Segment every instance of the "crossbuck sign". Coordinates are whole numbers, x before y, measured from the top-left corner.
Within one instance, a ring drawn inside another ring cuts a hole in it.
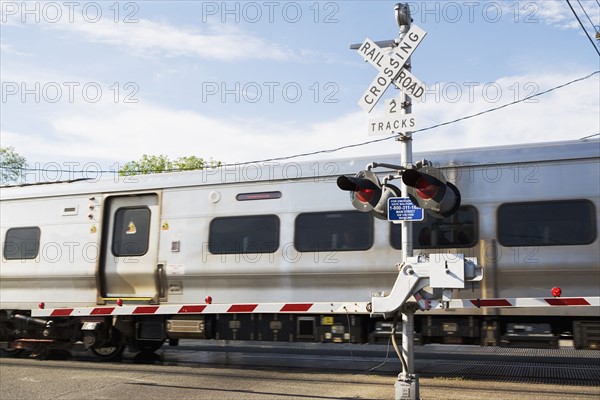
[[[380,71],[360,99],[359,104],[366,112],[370,113],[385,91],[392,83],[408,95],[414,98],[419,98],[425,93],[425,85],[414,76],[405,66],[410,56],[426,35],[425,31],[415,25],[411,25],[409,30],[397,47],[395,47],[389,55],[373,41],[367,38],[361,45],[358,50],[362,57]],[[412,131],[416,129],[416,117],[409,114],[394,114],[393,108],[387,106],[386,111],[386,117],[370,120],[369,134],[375,134]]]

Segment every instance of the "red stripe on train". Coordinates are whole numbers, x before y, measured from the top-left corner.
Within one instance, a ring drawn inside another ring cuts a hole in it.
[[[139,306],[134,309],[133,314],[153,314],[157,311],[159,307],[157,306]]]
[[[179,313],[202,313],[206,307],[206,305],[185,305],[187,306],[182,306],[178,312]]]
[[[470,301],[474,306],[479,307],[508,307],[513,306],[508,300],[504,299],[478,299],[476,300],[470,300]]]
[[[281,308],[280,312],[305,312],[309,310],[312,307],[313,303],[307,303],[303,304],[286,304]]]
[[[231,306],[230,306],[227,312],[233,313],[237,313],[252,312],[257,308],[258,304],[235,304]]]
[[[72,313],[74,309],[70,308],[71,309],[57,309],[53,310],[50,316],[68,316]]]
[[[588,301],[583,298],[546,298],[548,299],[544,299],[549,305],[554,306],[580,306],[591,305]]]
[[[95,308],[91,311],[90,315],[110,315],[113,311],[116,308],[112,307],[104,307],[100,308]]]

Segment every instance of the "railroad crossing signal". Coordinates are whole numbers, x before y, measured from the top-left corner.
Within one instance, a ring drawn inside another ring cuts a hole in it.
[[[417,170],[413,169],[404,170],[402,174],[402,180],[407,187],[407,193],[413,204],[424,209],[431,215],[437,218],[445,218],[450,216],[456,212],[460,206],[461,200],[461,196],[457,187],[451,183],[447,182],[442,172],[434,167],[425,166]]]
[[[388,213],[388,198],[400,197],[400,190],[396,187],[387,183],[382,185],[376,175],[371,170],[363,170],[353,177],[348,177],[344,175],[338,177],[337,182],[338,187],[343,190],[349,191],[353,206],[358,210],[362,212],[369,212],[378,219],[387,219]]]
[[[408,114],[399,113],[402,101],[399,99],[390,99],[385,101],[385,107],[386,115],[382,118],[369,119],[369,135],[375,135],[387,133],[412,131],[412,130],[416,129],[417,121],[417,115],[412,113]]]
[[[359,104],[366,112],[370,113],[392,82],[403,91],[400,101],[392,100],[386,103],[386,116],[369,120],[369,134],[402,133],[399,139],[402,144],[402,161],[404,166],[390,166],[400,173],[407,173],[412,163],[411,131],[416,130],[417,117],[411,114],[411,97],[418,98],[422,96],[426,87],[411,74],[409,59],[411,55],[426,35],[425,31],[415,25],[411,25],[412,20],[408,4],[399,3],[394,6],[396,21],[400,29],[399,39],[384,44],[393,47],[389,55],[376,43],[367,38],[357,49],[363,58],[379,70],[377,75],[360,99]],[[338,188],[351,192],[352,204],[361,211],[369,211],[377,218],[386,219],[389,213],[392,220],[404,220],[402,227],[402,236],[408,240],[402,248],[402,259],[404,264],[412,254],[412,228],[407,221],[416,219],[417,209],[413,210],[405,199],[400,200],[400,190],[386,182],[400,177],[399,175],[386,177],[382,186],[371,168],[377,168],[377,163],[373,163],[368,166],[366,171],[361,171],[354,177],[340,176],[337,181]],[[414,374],[413,353],[413,329],[403,329],[403,353],[406,361],[396,383],[396,399],[419,399],[418,377]],[[400,310],[407,325],[414,324],[414,309],[404,306],[412,290],[400,290],[404,294],[379,299],[373,298],[374,311],[376,304],[386,311],[385,316],[396,314]],[[438,207],[433,201],[438,199],[433,195],[432,200],[423,208],[438,215],[448,210]],[[406,289],[406,278],[410,278],[410,270],[406,269],[407,276],[399,276],[391,294],[399,292],[396,287],[402,286]],[[414,196],[421,194],[408,186],[406,190]],[[455,193],[445,185],[437,191]],[[410,217],[398,216],[410,208]],[[399,104],[401,112],[396,113],[396,108]],[[417,204],[417,200],[411,197],[410,201]],[[384,168],[391,165],[378,164]],[[445,204],[450,200],[440,199]],[[422,191],[426,188],[417,187]]]
[[[359,101],[361,108],[369,113],[380,99],[382,95],[392,82],[406,90],[408,94],[419,98],[424,92],[424,85],[417,79],[404,67],[409,58],[427,33],[416,25],[412,25],[398,46],[393,49],[389,57],[382,48],[368,38],[363,42],[358,51],[365,60],[378,69],[378,74],[367,89]]]

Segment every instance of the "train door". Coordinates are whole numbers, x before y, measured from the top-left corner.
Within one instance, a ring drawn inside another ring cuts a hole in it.
[[[101,252],[100,279],[100,293],[103,301],[121,299],[125,299],[153,303],[158,303],[159,298],[158,294],[159,290],[157,263],[160,216],[159,195],[154,193],[149,194],[126,196],[113,196],[106,198],[105,205]]]

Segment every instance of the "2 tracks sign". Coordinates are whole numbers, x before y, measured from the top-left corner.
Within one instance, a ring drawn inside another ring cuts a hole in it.
[[[377,69],[378,73],[358,102],[362,109],[370,113],[381,98],[383,94],[392,83],[407,95],[414,98],[419,98],[425,93],[425,85],[410,72],[407,63],[411,55],[426,35],[425,31],[413,24],[398,45],[389,53],[367,37],[357,50],[363,58]],[[417,119],[415,115],[399,113],[398,100],[393,99],[386,106],[386,115],[382,118],[369,119],[369,135],[380,134],[398,132],[396,133],[408,132],[416,129]]]

